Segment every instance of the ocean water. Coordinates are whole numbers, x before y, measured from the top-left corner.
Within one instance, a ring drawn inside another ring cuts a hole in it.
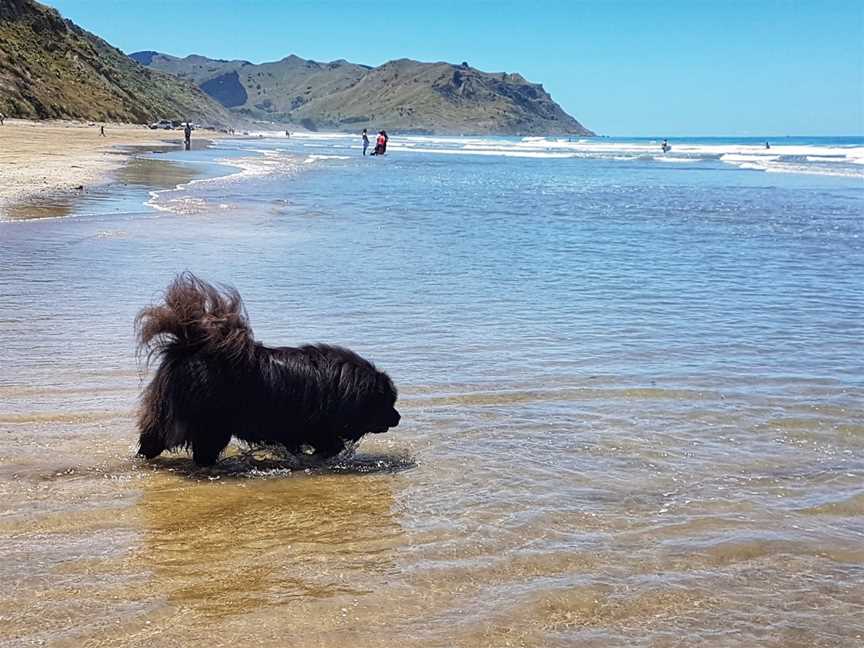
[[[225,645],[243,643],[309,646],[853,646],[864,636],[864,138],[754,139],[671,139],[667,154],[656,140],[615,139],[398,137],[383,158],[362,158],[357,139],[335,134],[265,135],[217,142],[209,150],[140,156],[108,185],[76,201],[18,206],[0,225],[0,582],[0,642],[12,645]],[[183,269],[239,288],[258,339],[274,345],[322,341],[348,345],[385,369],[400,389],[401,426],[362,443],[354,457],[334,466],[305,469],[235,447],[215,471],[197,471],[183,453],[148,463],[135,458],[135,400],[148,375],[135,356],[131,319]]]

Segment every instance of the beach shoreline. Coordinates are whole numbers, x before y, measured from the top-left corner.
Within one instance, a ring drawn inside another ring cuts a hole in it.
[[[0,129],[0,218],[16,204],[61,195],[75,195],[111,181],[111,173],[126,164],[130,158],[144,150],[171,150],[183,147],[183,133],[179,131],[156,131],[142,125],[124,124],[105,124],[105,137],[100,136],[100,124],[68,121],[39,121],[8,119]],[[193,146],[208,145],[212,139],[225,137],[224,133],[200,129],[193,137]]]

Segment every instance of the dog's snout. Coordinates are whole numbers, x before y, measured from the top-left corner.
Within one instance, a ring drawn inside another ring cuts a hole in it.
[[[400,419],[401,421],[401,416],[399,412],[395,409],[392,411],[390,427],[394,427],[398,426]]]

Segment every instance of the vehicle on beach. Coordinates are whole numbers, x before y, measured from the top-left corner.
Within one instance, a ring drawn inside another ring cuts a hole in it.
[[[174,122],[166,119],[162,119],[149,125],[149,129],[161,129],[170,130],[174,128]]]

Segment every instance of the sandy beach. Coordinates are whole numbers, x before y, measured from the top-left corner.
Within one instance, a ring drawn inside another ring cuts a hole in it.
[[[89,187],[107,181],[109,172],[124,164],[131,153],[131,147],[170,145],[182,146],[183,131],[152,130],[141,125],[123,124],[105,124],[105,137],[100,136],[100,124],[66,121],[39,122],[27,120],[8,119],[0,130],[0,214],[13,203],[53,194],[85,190]],[[201,130],[193,134],[193,143],[225,135],[221,133]]]

